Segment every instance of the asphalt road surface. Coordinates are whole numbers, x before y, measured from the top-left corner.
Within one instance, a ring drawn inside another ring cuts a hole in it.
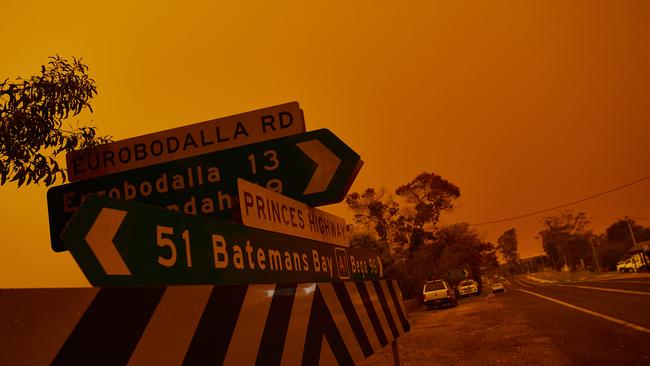
[[[650,365],[650,277],[629,279],[620,276],[614,279],[560,284],[539,283],[524,277],[507,279],[505,293],[485,294],[480,298],[463,299],[457,308],[426,311],[420,310],[410,314],[413,331],[398,340],[401,365]],[[389,346],[385,351],[368,359],[364,365],[393,365]]]
[[[650,365],[650,278],[629,280],[623,279],[604,280],[563,284],[540,284],[525,278],[509,279],[508,292],[502,299],[507,306],[518,308],[522,315],[531,321],[534,327],[553,340],[555,344],[575,365]]]

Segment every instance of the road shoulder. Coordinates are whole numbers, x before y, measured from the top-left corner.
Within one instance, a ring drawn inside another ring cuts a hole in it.
[[[534,329],[516,310],[504,305],[500,298],[511,295],[507,293],[463,303],[456,308],[436,310],[418,310],[409,314],[413,331],[398,339],[398,343],[401,365],[523,365],[570,365],[570,361],[556,348],[551,339]],[[382,351],[368,358],[362,365],[392,365],[391,347],[385,347]]]

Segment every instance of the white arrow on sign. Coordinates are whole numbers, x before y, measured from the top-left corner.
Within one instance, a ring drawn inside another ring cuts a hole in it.
[[[309,194],[318,193],[326,190],[330,183],[342,159],[340,159],[318,140],[312,140],[299,143],[296,144],[305,154],[317,164],[317,168],[313,175],[304,192],[305,195]]]
[[[107,275],[132,275],[115,246],[113,240],[128,211],[106,208],[102,208],[91,228],[85,237],[86,241],[101,265]]]

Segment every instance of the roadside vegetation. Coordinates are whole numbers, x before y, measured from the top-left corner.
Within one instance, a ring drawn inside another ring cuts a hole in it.
[[[428,280],[447,277],[448,270],[467,269],[471,277],[482,285],[482,274],[496,274],[511,275],[539,271],[549,267],[556,270],[585,271],[604,271],[615,270],[617,263],[633,245],[632,232],[637,242],[650,241],[650,228],[638,224],[630,218],[623,218],[613,223],[602,233],[596,233],[590,227],[591,220],[584,211],[575,213],[569,209],[541,218],[543,228],[539,233],[545,255],[531,258],[520,258],[516,228],[510,228],[499,237],[496,244],[485,240],[465,222],[439,225],[440,214],[453,210],[455,201],[460,197],[460,188],[435,173],[423,172],[410,182],[399,187],[393,192],[372,188],[349,194],[346,199],[347,206],[354,213],[353,222],[349,227],[351,234],[351,247],[359,247],[381,254],[385,273],[388,277],[398,279],[405,297],[412,298],[420,295],[423,283]],[[498,254],[504,263],[499,263]]]
[[[477,282],[481,281],[481,272],[496,269],[498,264],[495,245],[480,238],[476,231],[472,230],[468,223],[456,223],[448,225],[439,225],[440,215],[453,209],[454,203],[460,196],[460,190],[457,186],[434,173],[423,172],[408,183],[397,188],[394,194],[372,188],[368,188],[360,193],[355,192],[348,195],[346,199],[347,206],[354,212],[353,224],[349,226],[352,232],[351,247],[361,247],[381,254],[383,261],[385,274],[390,278],[398,279],[405,298],[412,298],[421,294],[423,284],[428,280],[436,278],[446,278],[449,270],[466,269]]]
[[[40,73],[32,77],[0,80],[0,185],[16,180],[18,187],[41,182],[48,186],[56,182],[59,177],[64,183],[66,179],[66,170],[59,166],[57,159],[59,154],[108,142],[112,139],[108,136],[97,136],[95,127],[83,125],[63,125],[66,119],[77,116],[84,111],[92,112],[90,101],[97,93],[95,82],[87,73],[88,67],[79,59],[74,58],[70,61],[57,55],[50,58],[49,62],[41,67]]]

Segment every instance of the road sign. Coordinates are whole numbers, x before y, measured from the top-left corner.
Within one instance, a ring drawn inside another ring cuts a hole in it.
[[[364,359],[386,347],[411,329],[397,280],[351,282],[220,285],[196,285],[140,287],[4,289],[0,292],[0,338],[2,346],[0,365],[186,365],[223,364],[249,366],[261,364],[291,366],[307,365],[360,364]]]
[[[449,280],[459,279],[466,278],[469,274],[469,272],[467,270],[463,269],[458,269],[456,270],[448,271],[448,276]]]
[[[327,282],[346,280],[379,280],[383,275],[383,268],[379,256],[315,241],[247,227],[243,225],[205,216],[189,215],[131,201],[117,200],[90,195],[84,202],[68,225],[62,237],[65,244],[91,284],[95,286],[192,284],[237,284],[254,283]]]
[[[262,185],[311,206],[340,202],[344,197],[363,163],[358,155],[327,129],[322,129],[305,133],[232,149],[200,155],[183,159],[50,188],[47,195],[52,247],[55,251],[64,251],[65,247],[59,237],[68,221],[79,206],[84,196],[93,193],[114,198],[138,201],[192,214],[206,215],[231,220],[233,215],[234,201],[237,196],[237,177]]]
[[[239,203],[242,223],[247,226],[281,233],[342,246],[349,247],[346,224],[344,219],[307,205],[244,180],[238,178]]]
[[[166,162],[210,152],[228,149],[286,136],[302,133],[305,129],[303,114],[297,102],[284,104],[239,114],[118,141],[91,148],[71,152],[66,155],[68,179],[72,182]]]

